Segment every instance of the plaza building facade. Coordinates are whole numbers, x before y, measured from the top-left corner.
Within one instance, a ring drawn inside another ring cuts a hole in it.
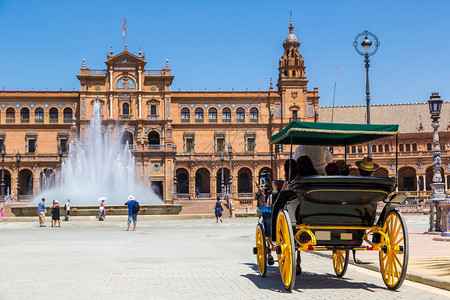
[[[69,144],[77,142],[85,144],[95,101],[100,102],[105,135],[110,132],[122,144],[129,147],[136,160],[136,178],[145,185],[154,188],[165,202],[214,199],[227,192],[234,198],[237,206],[255,206],[254,194],[258,191],[259,173],[269,170],[275,179],[284,179],[283,163],[289,157],[290,147],[270,145],[270,137],[293,120],[330,122],[332,112],[334,122],[364,123],[364,106],[350,107],[319,107],[318,87],[308,91],[304,59],[299,50],[300,42],[294,34],[291,21],[288,34],[282,44],[278,78],[275,88],[271,78],[266,91],[172,91],[173,76],[168,60],[163,70],[147,70],[145,56],[140,49],[137,55],[129,52],[126,45],[122,52],[115,54],[112,49],[107,55],[104,68],[90,69],[84,60],[77,78],[81,81],[79,91],[0,91],[0,145],[6,146],[3,158],[3,193],[23,201],[30,199],[44,189],[59,184],[60,165],[67,159]],[[411,192],[411,196],[425,198],[431,181],[432,135],[425,100],[423,104],[372,106],[373,123],[400,123],[399,190]],[[382,166],[378,174],[385,176],[395,176],[395,139],[386,139],[372,143],[374,160]],[[445,182],[449,185],[450,165],[447,155],[449,148],[448,119],[449,103],[444,103],[442,112],[443,131],[441,135],[444,167],[442,171]],[[367,153],[367,144],[349,147],[348,161],[353,164]],[[344,157],[344,148],[330,149],[336,159]]]
[[[299,51],[300,42],[294,34],[291,22],[279,61],[279,76],[276,90],[270,80],[267,91],[172,91],[173,76],[168,61],[163,69],[151,70],[146,68],[145,55],[140,51],[136,54],[129,52],[126,45],[121,53],[115,54],[112,50],[108,53],[104,68],[90,69],[83,59],[79,75],[80,87],[78,92],[20,91],[0,91],[0,145],[5,145],[4,166],[4,194],[16,193],[15,198],[28,200],[41,191],[58,183],[60,167],[67,157],[70,143],[76,142],[85,143],[95,101],[100,102],[105,134],[109,131],[125,146],[129,146],[135,158],[137,179],[147,186],[153,186],[163,200],[170,202],[174,199],[213,199],[227,192],[240,201],[236,204],[253,205],[254,194],[258,191],[258,174],[264,170],[273,170],[276,178],[282,173],[277,162],[283,149],[269,145],[270,136],[278,131],[292,120],[317,121],[318,99],[318,89],[308,90],[304,59]]]

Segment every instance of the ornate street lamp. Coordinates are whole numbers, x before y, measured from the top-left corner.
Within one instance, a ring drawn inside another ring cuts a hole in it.
[[[20,194],[20,165],[21,157],[19,153],[16,154],[17,170],[17,200],[19,200]]]
[[[229,195],[231,198],[232,194],[232,190],[233,186],[232,181],[233,180],[232,177],[232,147],[230,143],[228,146],[228,152],[230,160],[230,164],[229,179]]]
[[[369,73],[370,61],[369,57],[375,54],[379,47],[380,43],[376,35],[366,30],[357,35],[353,44],[357,53],[365,57],[364,63],[365,61],[366,75],[366,114],[367,124],[370,124],[370,98],[369,77]],[[368,156],[371,157],[371,150],[370,143],[368,143]],[[364,36],[364,40],[360,44],[362,50],[358,47],[360,38]]]
[[[1,181],[1,199],[4,200],[5,192],[4,172],[4,158],[6,153],[5,152],[5,146],[3,143],[0,148],[0,154],[2,158],[2,164]]]
[[[223,166],[224,162],[224,153],[222,150],[220,157],[222,166],[221,167],[221,193],[223,199],[224,196],[224,187],[225,189],[224,180]]]
[[[174,143],[172,147],[172,152],[174,157],[173,168],[174,177],[173,178],[173,192],[172,205],[174,200],[177,196],[177,186],[176,169],[176,159],[177,147]]]
[[[441,200],[445,200],[445,195],[444,191],[445,185],[442,181],[441,172],[441,163],[440,150],[438,130],[439,124],[440,113],[442,105],[443,100],[440,98],[439,93],[433,93],[428,101],[432,122],[432,126],[434,130],[433,141],[434,145],[433,152],[433,173],[432,184],[430,184],[432,191],[427,201],[430,206],[430,225],[429,232],[441,231],[440,226],[440,218],[438,215],[437,206]]]

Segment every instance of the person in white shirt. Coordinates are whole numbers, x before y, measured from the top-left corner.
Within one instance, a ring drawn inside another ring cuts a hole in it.
[[[329,151],[325,146],[309,145],[299,145],[294,152],[293,159],[296,160],[302,155],[308,156],[311,160],[315,169],[316,169],[318,175],[326,175],[325,170],[326,165],[333,161],[332,155]]]

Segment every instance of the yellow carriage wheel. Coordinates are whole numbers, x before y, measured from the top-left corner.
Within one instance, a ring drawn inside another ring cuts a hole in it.
[[[335,273],[338,277],[343,277],[346,272],[348,265],[349,255],[349,251],[347,250],[333,250],[333,256],[332,254],[333,261],[333,265]]]
[[[381,248],[379,255],[380,266],[382,277],[386,286],[390,289],[396,289],[400,287],[405,277],[407,268],[408,258],[408,235],[403,216],[396,210],[389,212],[383,224],[383,230],[389,238],[388,242],[382,234],[381,239]]]
[[[291,290],[294,288],[296,275],[296,256],[295,239],[294,241],[293,231],[289,216],[286,210],[281,209],[278,214],[276,228],[276,232],[277,252],[279,268],[280,272],[284,285],[287,290]]]
[[[256,230],[256,253],[258,269],[261,277],[265,277],[266,276],[267,268],[267,248],[265,232],[263,227],[261,223],[258,223]]]

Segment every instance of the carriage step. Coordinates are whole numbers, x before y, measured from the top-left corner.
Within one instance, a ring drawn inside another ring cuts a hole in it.
[[[253,247],[253,254],[255,254],[256,256],[257,252],[257,247]]]
[[[276,246],[276,252],[277,254],[281,254],[281,246]]]

